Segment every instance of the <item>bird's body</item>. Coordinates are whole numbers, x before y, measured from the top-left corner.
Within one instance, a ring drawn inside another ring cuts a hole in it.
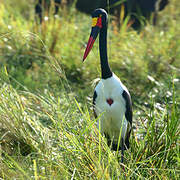
[[[107,14],[105,10],[101,9],[96,9],[92,15],[93,20],[92,25],[92,29],[90,37],[84,55],[83,60],[85,60],[91,49],[96,39],[98,34],[100,34],[99,39],[100,60],[101,68],[101,72],[102,76],[100,81],[97,85],[95,89],[93,97],[93,101],[94,111],[95,117],[99,117],[98,123],[98,128],[103,135],[104,133],[107,140],[108,145],[114,150],[122,150],[122,157],[121,161],[123,162],[123,158],[124,150],[129,148],[129,139],[131,131],[132,123],[132,107],[131,98],[129,93],[127,89],[120,80],[111,70],[108,63],[107,50]]]
[[[130,129],[130,124],[125,116],[126,110],[126,101],[122,95],[126,93],[129,97],[129,93],[127,89],[122,83],[118,77],[114,74],[109,78],[105,80],[101,79],[95,89],[96,99],[95,97],[93,102],[94,106],[94,111],[96,115],[96,116],[100,116],[100,121],[99,119],[97,125],[99,130],[100,127],[100,132],[106,136],[108,140],[108,144],[113,147],[112,148],[113,150],[117,150],[118,142],[119,144],[119,150],[122,146],[122,142],[121,139],[123,138],[125,141]],[[120,142],[119,140],[119,136],[121,136]],[[129,143],[125,146],[129,147]]]

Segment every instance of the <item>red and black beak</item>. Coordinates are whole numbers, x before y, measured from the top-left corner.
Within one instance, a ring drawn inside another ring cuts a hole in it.
[[[102,22],[101,17],[97,18],[93,18],[92,28],[91,32],[87,45],[85,52],[84,51],[83,61],[85,60],[93,46],[94,43],[99,33],[101,28],[102,28]]]

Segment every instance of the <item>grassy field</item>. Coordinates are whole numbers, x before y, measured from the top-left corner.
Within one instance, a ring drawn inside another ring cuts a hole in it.
[[[59,16],[54,19],[50,12],[49,19],[40,25],[35,21],[32,0],[3,0],[0,6],[0,103],[0,179],[133,179],[180,179],[180,150],[179,142],[180,130],[179,126],[180,104],[180,0],[171,0],[170,4],[159,14],[157,25],[153,27],[150,23],[138,33],[124,24],[119,30],[113,20],[115,17],[109,16],[108,47],[109,61],[113,71],[128,88],[132,96],[133,106],[133,132],[130,140],[131,146],[129,150],[125,152],[125,164],[118,162],[118,153],[111,151],[107,145],[104,136],[99,134],[96,128],[96,120],[92,112],[92,101],[93,89],[100,76],[98,42],[93,48],[86,61],[82,63],[83,53],[89,36],[91,25],[91,17],[76,11],[74,7],[61,9]]]

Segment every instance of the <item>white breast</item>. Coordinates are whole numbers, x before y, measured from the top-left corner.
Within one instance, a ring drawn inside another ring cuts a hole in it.
[[[107,133],[112,140],[117,143],[119,138],[120,133],[123,139],[125,139],[127,129],[127,125],[128,123],[125,117],[126,105],[126,103],[122,95],[122,94],[124,90],[128,92],[129,93],[127,89],[121,82],[118,77],[113,74],[114,75],[110,78],[106,79],[101,79],[97,86],[96,86],[95,90],[97,94],[97,97],[95,101],[95,111],[100,120],[98,122],[98,130],[100,127],[101,133]],[[110,98],[113,99],[113,103],[111,106],[105,101]]]

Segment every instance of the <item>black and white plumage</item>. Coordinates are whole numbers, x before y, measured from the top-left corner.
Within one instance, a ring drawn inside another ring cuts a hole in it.
[[[132,125],[132,107],[131,98],[129,93],[127,89],[120,80],[111,70],[108,63],[107,50],[107,14],[105,10],[101,9],[96,9],[92,15],[93,20],[92,25],[92,29],[91,34],[84,54],[83,61],[87,57],[96,39],[98,34],[100,34],[99,39],[100,58],[102,78],[101,79],[95,88],[94,94],[93,98],[94,112],[96,119],[99,115],[100,117],[97,124],[100,129],[101,133],[106,135],[108,145],[114,150],[122,150],[122,157],[121,161],[123,162],[123,158],[124,150],[129,148],[129,139],[131,131]]]

